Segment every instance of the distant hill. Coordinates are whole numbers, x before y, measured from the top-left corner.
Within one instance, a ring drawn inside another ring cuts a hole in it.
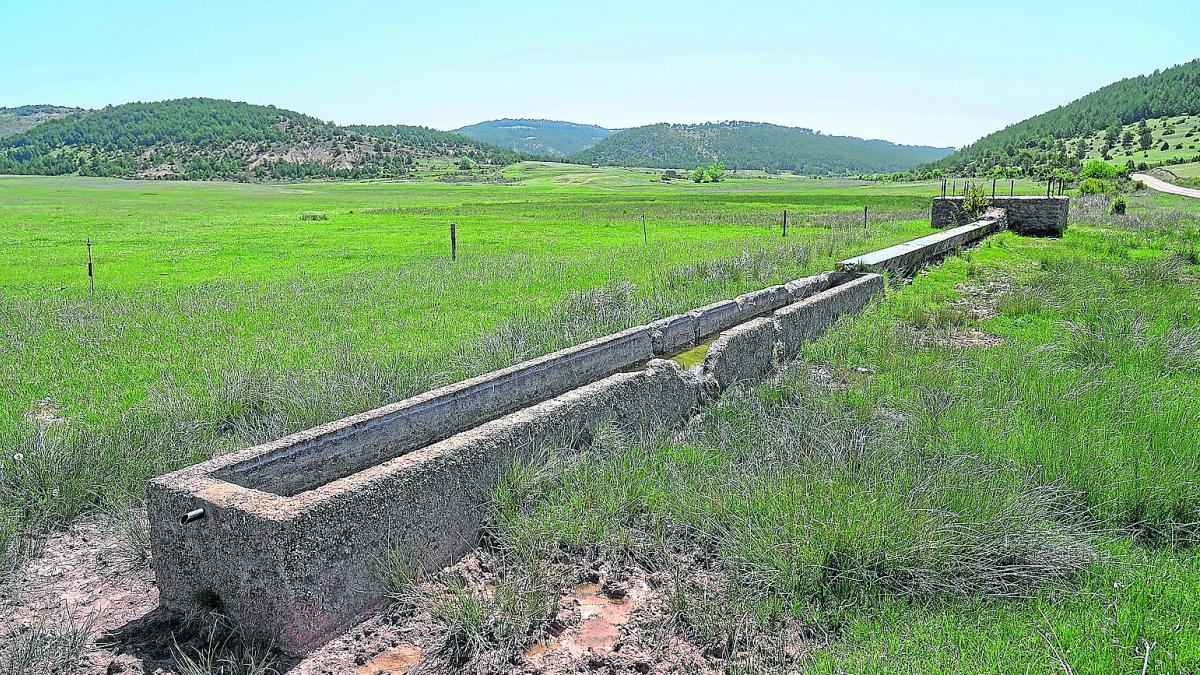
[[[1073,168],[1091,151],[1097,149],[1094,137],[1099,131],[1116,138],[1110,148],[1122,145],[1123,126],[1136,124],[1141,121],[1200,113],[1200,58],[1168,69],[1115,82],[1067,104],[1012,125],[984,137],[938,162],[935,167],[951,172],[971,174],[985,172],[996,166],[1019,167],[1026,174],[1043,175],[1057,168]]]
[[[51,105],[28,105],[12,108],[6,108],[0,107],[0,138],[17,134],[31,129],[44,122],[81,112],[81,108]]]
[[[952,148],[900,145],[885,141],[822,134],[806,128],[787,127],[764,123],[736,121],[693,125],[657,124],[623,130],[574,155],[576,161],[615,165],[669,168],[687,168],[718,161],[733,169],[787,170],[812,175],[887,172],[905,170],[940,159],[951,152]]]
[[[268,106],[204,98],[191,98],[148,103],[129,103],[52,119],[24,132],[0,139],[0,173],[51,174],[79,173],[85,175],[147,178],[248,180],[258,178],[281,179],[316,177],[366,178],[408,175],[417,159],[467,157],[479,164],[506,164],[517,160],[518,154],[456,134],[419,127],[343,127],[295,112]]]
[[[556,157],[572,155],[592,146],[615,132],[599,126],[560,121],[533,119],[501,119],[488,121],[456,129],[456,133],[463,134],[484,142],[517,151]]]
[[[428,155],[447,157],[456,157],[467,156],[479,161],[491,164],[507,164],[517,160],[517,153],[507,151],[503,148],[454,132],[449,132],[420,126],[398,125],[348,125],[343,128],[347,131],[388,141],[419,150]]]

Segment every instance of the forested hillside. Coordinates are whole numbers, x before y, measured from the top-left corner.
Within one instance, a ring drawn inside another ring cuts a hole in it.
[[[522,152],[558,157],[571,155],[591,147],[615,132],[599,126],[560,121],[533,119],[501,119],[488,121],[460,128],[455,131],[487,143]]]
[[[24,132],[44,122],[81,112],[81,108],[51,105],[26,105],[12,108],[6,108],[0,107],[0,138]]]
[[[201,98],[192,98],[150,103],[130,103],[53,119],[22,133],[0,140],[0,173],[60,175],[77,172],[82,175],[182,179],[228,179],[332,177],[354,178],[407,176],[417,160],[434,157],[465,158],[480,164],[514,162],[515,154],[459,135],[416,127],[370,127],[344,128],[306,115],[269,106]]]
[[[670,168],[689,168],[717,161],[732,169],[784,170],[813,175],[898,171],[936,160],[950,153],[952,149],[901,145],[885,141],[826,135],[808,129],[753,122],[724,122],[693,125],[657,124],[620,131],[574,156],[576,161],[616,165]]]
[[[1104,132],[1104,154],[1122,142],[1123,127],[1145,120],[1200,113],[1200,58],[1165,70],[1116,82],[1072,102],[995,132],[941,160],[936,166],[949,172],[971,174],[989,171],[994,167],[1013,168],[1028,175],[1046,175],[1057,169],[1076,168],[1092,147],[1091,137],[1098,132]]]

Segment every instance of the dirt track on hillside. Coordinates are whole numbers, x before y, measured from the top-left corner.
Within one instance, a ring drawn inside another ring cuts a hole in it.
[[[1179,195],[1193,198],[1200,199],[1200,189],[1195,189],[1179,186],[1149,175],[1140,173],[1134,173],[1129,177],[1133,180],[1141,181],[1148,187],[1154,190],[1166,193]]]

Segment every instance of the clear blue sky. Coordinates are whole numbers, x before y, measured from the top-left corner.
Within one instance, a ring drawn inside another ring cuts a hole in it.
[[[886,2],[851,0],[824,2],[527,1],[523,2],[207,1],[154,0],[58,1],[0,0],[0,22],[5,43],[0,53],[0,106],[47,103],[93,107],[139,100],[207,96],[277,105],[341,123],[410,123],[446,129],[496,117],[542,117],[621,127],[664,121],[691,122],[733,119],[764,121],[915,144],[962,145],[1003,126],[1064,103],[1112,81],[1200,57],[1200,8],[1191,0],[1165,2],[1107,1]]]

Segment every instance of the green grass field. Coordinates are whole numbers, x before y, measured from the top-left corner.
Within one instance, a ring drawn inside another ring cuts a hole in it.
[[[1186,187],[1200,187],[1200,162],[1194,162],[1190,163],[1171,165],[1154,170],[1159,177],[1176,184]]]
[[[1192,163],[1173,165],[1168,168],[1177,175],[1184,178],[1200,178],[1200,162],[1192,162]]]
[[[56,526],[94,505],[136,501],[146,477],[237,447],[266,440],[663,315],[819,270],[844,257],[925,234],[932,183],[883,185],[762,176],[706,185],[658,180],[663,172],[526,163],[458,184],[432,179],[411,182],[263,184],[149,182],[78,178],[0,177],[0,382],[0,558],[9,560],[29,544],[24,535]],[[96,294],[88,295],[85,240],[92,240]],[[459,260],[450,262],[450,223],[456,224]],[[783,210],[792,224],[786,240],[779,235]],[[868,229],[861,227],[862,207],[868,207]]]
[[[437,595],[439,616],[456,616],[453,602],[470,603],[477,624],[446,625],[446,640],[473,629],[467,662],[491,649],[521,653],[532,632],[497,639],[483,629],[489,611],[530,613],[504,622],[536,628],[550,622],[564,571],[587,559],[643,566],[673,579],[663,588],[670,634],[698,645],[720,644],[731,673],[769,666],[818,672],[1193,672],[1200,668],[1200,383],[1200,222],[1193,201],[1141,190],[1129,195],[1129,216],[1111,216],[1105,196],[1074,201],[1071,227],[1063,239],[1032,239],[1004,233],[893,290],[859,317],[844,319],[774,383],[731,393],[677,437],[631,440],[602,433],[595,449],[512,474],[497,492],[489,539],[501,578],[515,579],[521,597],[554,599],[507,610],[463,592]],[[467,182],[236,184],[0,176],[0,544],[0,572],[35,547],[40,535],[93,508],[122,511],[138,500],[146,477],[670,313],[822,269],[847,256],[925,234],[935,183],[865,183],[755,174],[717,184],[663,183],[656,171],[525,163]],[[94,243],[96,293],[87,293],[85,239]],[[781,637],[803,644],[801,663],[772,650]],[[449,223],[458,225],[459,260],[449,261]],[[784,208],[792,225],[785,240],[778,229]],[[1021,182],[1020,192],[1038,194],[1043,186]]]
[[[791,367],[777,382],[723,397],[693,428],[675,437],[635,441],[607,438],[580,458],[551,460],[514,474],[497,493],[494,547],[508,574],[527,581],[531,560],[609,560],[669,573],[663,586],[673,634],[699,645],[723,645],[728,672],[1047,673],[1197,672],[1200,660],[1200,422],[1200,220],[1191,202],[1158,194],[1133,197],[1130,216],[1111,217],[1104,197],[1075,205],[1071,228],[1063,239],[1027,239],[1006,232],[926,273],[805,349],[804,358],[827,374],[813,381],[808,366]],[[807,636],[816,651],[798,664],[778,646],[791,636]]]

